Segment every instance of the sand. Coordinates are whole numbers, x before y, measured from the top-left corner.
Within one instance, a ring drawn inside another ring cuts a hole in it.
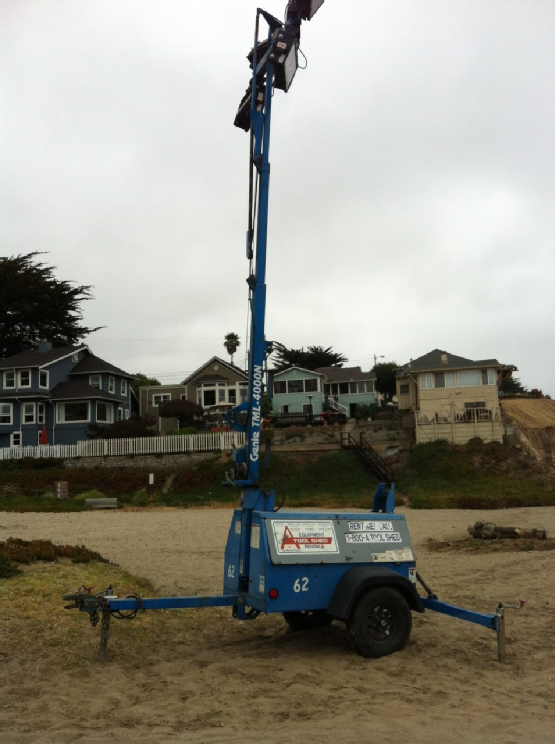
[[[514,420],[530,429],[542,429],[550,427],[555,427],[555,401],[550,399],[510,399],[501,401],[503,413],[509,418]]]
[[[507,666],[497,664],[495,632],[436,614],[414,615],[412,636],[404,651],[378,660],[363,659],[353,652],[340,622],[324,630],[290,633],[279,616],[267,616],[245,623],[207,613],[185,639],[169,638],[157,653],[117,646],[117,652],[104,666],[92,656],[83,668],[51,670],[39,651],[35,659],[21,658],[16,648],[4,648],[1,741],[11,744],[34,742],[130,743],[189,742],[321,742],[440,743],[457,742],[518,744],[555,741],[555,552],[495,553],[486,555],[430,552],[426,547],[427,537],[450,540],[466,537],[466,526],[480,519],[508,526],[542,527],[555,536],[555,507],[487,512],[455,511],[405,511],[417,556],[419,570],[441,599],[483,612],[493,612],[498,600],[513,603],[521,597],[528,600],[524,610],[507,613]],[[86,544],[132,573],[146,577],[165,594],[220,593],[224,546],[231,514],[228,509],[61,514],[0,514],[0,537],[43,538],[63,543]],[[84,620],[83,633],[96,634]],[[114,621],[112,641],[119,631]]]

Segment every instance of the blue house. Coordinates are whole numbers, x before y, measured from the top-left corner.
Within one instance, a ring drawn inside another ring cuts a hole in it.
[[[133,376],[95,356],[86,345],[53,349],[49,342],[40,342],[36,350],[28,350],[0,360],[0,447],[27,446],[41,443],[56,444],[72,444],[85,439],[88,426],[93,423],[108,424],[130,417],[135,412],[137,401],[130,384]]]
[[[329,407],[353,418],[358,405],[374,405],[376,401],[375,386],[376,374],[372,372],[363,372],[360,367],[322,367],[313,371],[294,366],[285,370],[274,373],[269,392],[272,398],[273,412],[277,414],[305,413],[312,412],[317,415]]]

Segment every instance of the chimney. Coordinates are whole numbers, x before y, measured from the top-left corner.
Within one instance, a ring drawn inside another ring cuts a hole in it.
[[[444,364],[448,364],[448,357],[446,352],[442,352],[441,355],[441,363]]]
[[[37,351],[42,353],[47,352],[52,350],[52,343],[48,341],[44,340],[40,340],[42,341],[39,341],[37,347]]]

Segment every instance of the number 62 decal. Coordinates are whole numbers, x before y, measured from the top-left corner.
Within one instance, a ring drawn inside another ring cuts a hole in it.
[[[303,577],[295,580],[293,587],[294,592],[298,593],[301,592],[305,592],[309,591],[308,585],[309,583],[309,577]]]

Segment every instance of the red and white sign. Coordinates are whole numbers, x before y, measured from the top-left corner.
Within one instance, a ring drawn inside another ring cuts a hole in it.
[[[292,554],[337,553],[339,552],[333,522],[329,521],[300,521],[272,520],[272,527],[277,553],[281,555]]]

